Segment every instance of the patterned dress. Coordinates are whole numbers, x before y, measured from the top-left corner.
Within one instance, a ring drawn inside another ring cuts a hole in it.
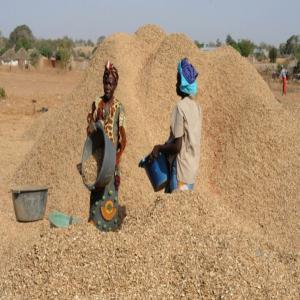
[[[101,121],[105,133],[110,140],[115,146],[117,151],[116,158],[115,174],[114,183],[115,190],[109,185],[102,189],[92,191],[90,197],[90,204],[89,221],[94,223],[98,229],[106,231],[115,229],[119,226],[120,222],[118,199],[118,190],[120,183],[120,175],[119,164],[121,155],[126,145],[125,122],[125,113],[123,105],[116,99],[114,99],[110,106],[106,106],[102,98],[97,98],[97,100],[93,102],[92,111],[88,116],[88,123]]]
[[[119,162],[118,156],[121,155],[126,145],[125,126],[126,126],[125,117],[125,112],[124,107],[118,99],[114,99],[111,105],[107,109],[104,102],[101,97],[96,99],[94,103],[94,107],[95,109],[93,113],[93,119],[95,122],[99,121],[103,124],[104,131],[107,136],[115,146],[117,151],[116,176],[120,177]]]

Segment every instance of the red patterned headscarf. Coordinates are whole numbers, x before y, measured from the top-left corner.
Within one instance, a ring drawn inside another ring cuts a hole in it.
[[[117,84],[118,82],[119,77],[117,68],[109,61],[107,61],[107,63],[105,65],[105,69],[104,73],[112,74],[112,75],[115,79]]]

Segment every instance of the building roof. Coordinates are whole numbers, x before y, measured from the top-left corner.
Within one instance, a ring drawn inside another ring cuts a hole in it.
[[[9,49],[4,53],[3,54],[1,57],[1,61],[2,60],[5,62],[9,62],[17,59],[16,54],[14,48],[10,48],[12,49]]]
[[[28,59],[28,55],[27,51],[23,48],[20,48],[16,54],[16,58],[20,60],[26,60]]]

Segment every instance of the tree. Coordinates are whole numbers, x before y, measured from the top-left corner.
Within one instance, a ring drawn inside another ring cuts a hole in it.
[[[45,46],[41,46],[43,47],[38,48],[39,51],[41,55],[42,55],[48,58],[48,59],[52,56],[53,52],[51,49],[51,48]]]
[[[73,48],[74,44],[73,40],[67,36],[62,37],[64,38],[58,40],[58,46],[61,48],[69,49],[69,50]]]
[[[216,41],[216,47],[220,47],[222,44],[221,40],[218,38]]]
[[[285,50],[286,50],[286,54],[295,54],[295,51],[297,51],[297,49],[300,45],[299,43],[300,41],[300,37],[296,35],[293,35],[287,40]]]
[[[89,38],[87,41],[87,46],[93,47],[94,45],[94,44]]]
[[[63,47],[60,47],[57,52],[56,55],[56,59],[60,61],[61,61],[63,69],[64,67],[65,69],[70,61],[71,57],[71,50]]]
[[[254,42],[253,44],[250,40],[244,39],[243,39],[238,42],[239,49],[240,47],[240,52],[242,56],[247,57],[252,53],[255,47]]]
[[[259,48],[261,49],[265,49],[269,51],[270,51],[271,48],[273,48],[273,46],[264,42],[262,42],[259,44]]]
[[[279,46],[279,53],[282,55],[286,54],[285,53],[285,43],[281,43]]]
[[[105,38],[105,36],[101,35],[103,36],[100,36],[97,40],[97,45],[101,44],[104,40]]]
[[[237,42],[232,38],[230,34],[228,34],[225,41],[226,41],[226,44],[231,46],[232,47],[240,53],[241,53],[241,50]]]
[[[9,46],[11,47],[15,46],[16,47],[16,51],[21,48],[23,48],[27,50],[31,48],[34,40],[34,37],[30,28],[26,25],[19,25],[21,26],[17,26],[10,34],[9,39]]]
[[[258,47],[254,54],[255,58],[259,61],[262,61],[266,59],[267,58],[262,48],[259,47],[259,49]]]
[[[232,38],[230,34],[228,34],[225,41],[226,41],[226,44],[229,45],[236,44],[236,41]]]
[[[39,60],[40,54],[37,50],[34,50],[30,55],[30,61],[31,65],[36,66]]]
[[[194,41],[197,47],[199,48],[203,48],[204,47],[204,43],[201,43],[197,40]]]
[[[61,40],[55,39],[54,40],[50,39],[38,39],[34,42],[33,46],[37,49],[39,50],[40,54],[44,56],[49,58],[55,53],[58,48],[60,43],[61,43]]]
[[[6,38],[3,36],[1,30],[0,32],[0,55],[1,55],[6,51],[8,47],[7,46],[8,42],[7,44],[7,38]]]
[[[298,74],[299,72],[300,74],[300,61],[299,59],[297,65],[294,69],[294,73]]]
[[[296,55],[297,52],[300,51],[300,36],[298,35],[293,35],[286,41],[287,42],[280,45],[280,53],[284,55]]]
[[[277,49],[274,47],[272,47],[269,52],[269,58],[271,63],[275,63],[276,62],[277,54]]]

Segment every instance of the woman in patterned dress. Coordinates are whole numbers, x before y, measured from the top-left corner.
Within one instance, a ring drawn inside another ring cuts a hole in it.
[[[103,83],[104,95],[96,99],[92,104],[92,109],[87,118],[88,123],[87,134],[91,134],[94,127],[90,125],[99,121],[101,122],[105,133],[116,148],[115,184],[115,189],[118,190],[120,183],[120,171],[119,167],[121,158],[126,145],[125,118],[125,113],[123,104],[119,100],[114,97],[114,93],[117,86],[119,77],[117,69],[112,63],[108,61],[105,66],[103,77]],[[92,191],[91,196],[91,208],[95,197]],[[90,221],[91,219],[91,211],[90,213]]]

